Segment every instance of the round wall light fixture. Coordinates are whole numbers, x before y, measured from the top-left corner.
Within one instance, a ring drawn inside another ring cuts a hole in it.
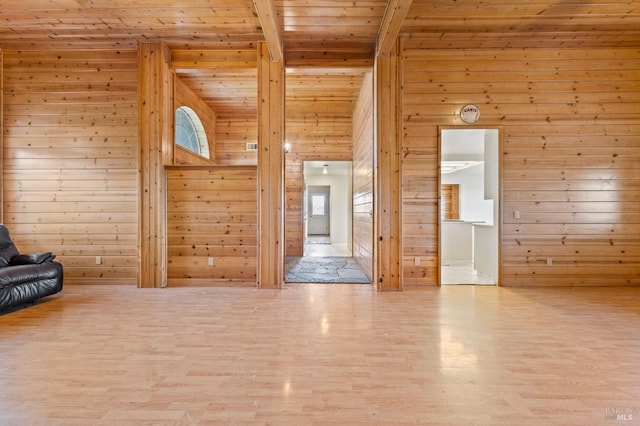
[[[468,124],[473,124],[477,122],[480,116],[480,111],[477,106],[472,104],[468,104],[463,107],[460,111],[460,117],[462,121]]]

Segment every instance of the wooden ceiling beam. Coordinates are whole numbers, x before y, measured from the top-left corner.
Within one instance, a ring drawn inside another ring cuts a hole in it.
[[[272,0],[253,0],[253,3],[260,22],[267,46],[270,54],[271,60],[276,62],[283,61],[283,44],[279,29],[275,7]]]
[[[405,19],[408,13],[413,0],[389,0],[378,34],[376,45],[376,57],[380,56],[384,57],[388,56],[398,36]]]

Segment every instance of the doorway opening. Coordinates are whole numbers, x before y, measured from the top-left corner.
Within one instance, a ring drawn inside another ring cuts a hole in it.
[[[440,200],[439,204],[440,242],[440,284],[453,284],[498,285],[499,270],[499,205],[499,129],[459,129],[440,129]]]
[[[305,161],[303,165],[304,188],[303,199],[303,227],[304,242],[303,257],[351,257],[351,230],[353,213],[352,208],[352,163],[348,161]]]
[[[287,258],[285,281],[301,283],[370,283],[369,279],[352,257],[352,226],[353,216],[352,161],[305,161],[303,165],[304,188],[303,197],[303,256]]]

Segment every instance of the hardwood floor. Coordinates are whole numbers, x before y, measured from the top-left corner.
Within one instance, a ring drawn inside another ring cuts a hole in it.
[[[324,424],[557,425],[623,425],[640,423],[640,316],[639,289],[625,288],[565,288],[515,289],[491,287],[457,286],[412,290],[401,293],[376,293],[367,285],[298,285],[279,290],[258,290],[242,288],[198,288],[142,289],[118,286],[67,286],[62,294],[30,308],[0,316],[0,425],[93,425]],[[628,420],[616,420],[618,413],[632,417]]]

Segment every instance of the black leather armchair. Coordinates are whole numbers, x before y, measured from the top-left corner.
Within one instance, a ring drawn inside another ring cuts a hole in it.
[[[20,254],[12,240],[9,231],[5,225],[0,224],[0,314],[26,304],[35,302],[39,299],[60,292],[63,285],[63,268],[61,264],[52,260],[56,257],[50,252],[46,252],[26,254]]]

